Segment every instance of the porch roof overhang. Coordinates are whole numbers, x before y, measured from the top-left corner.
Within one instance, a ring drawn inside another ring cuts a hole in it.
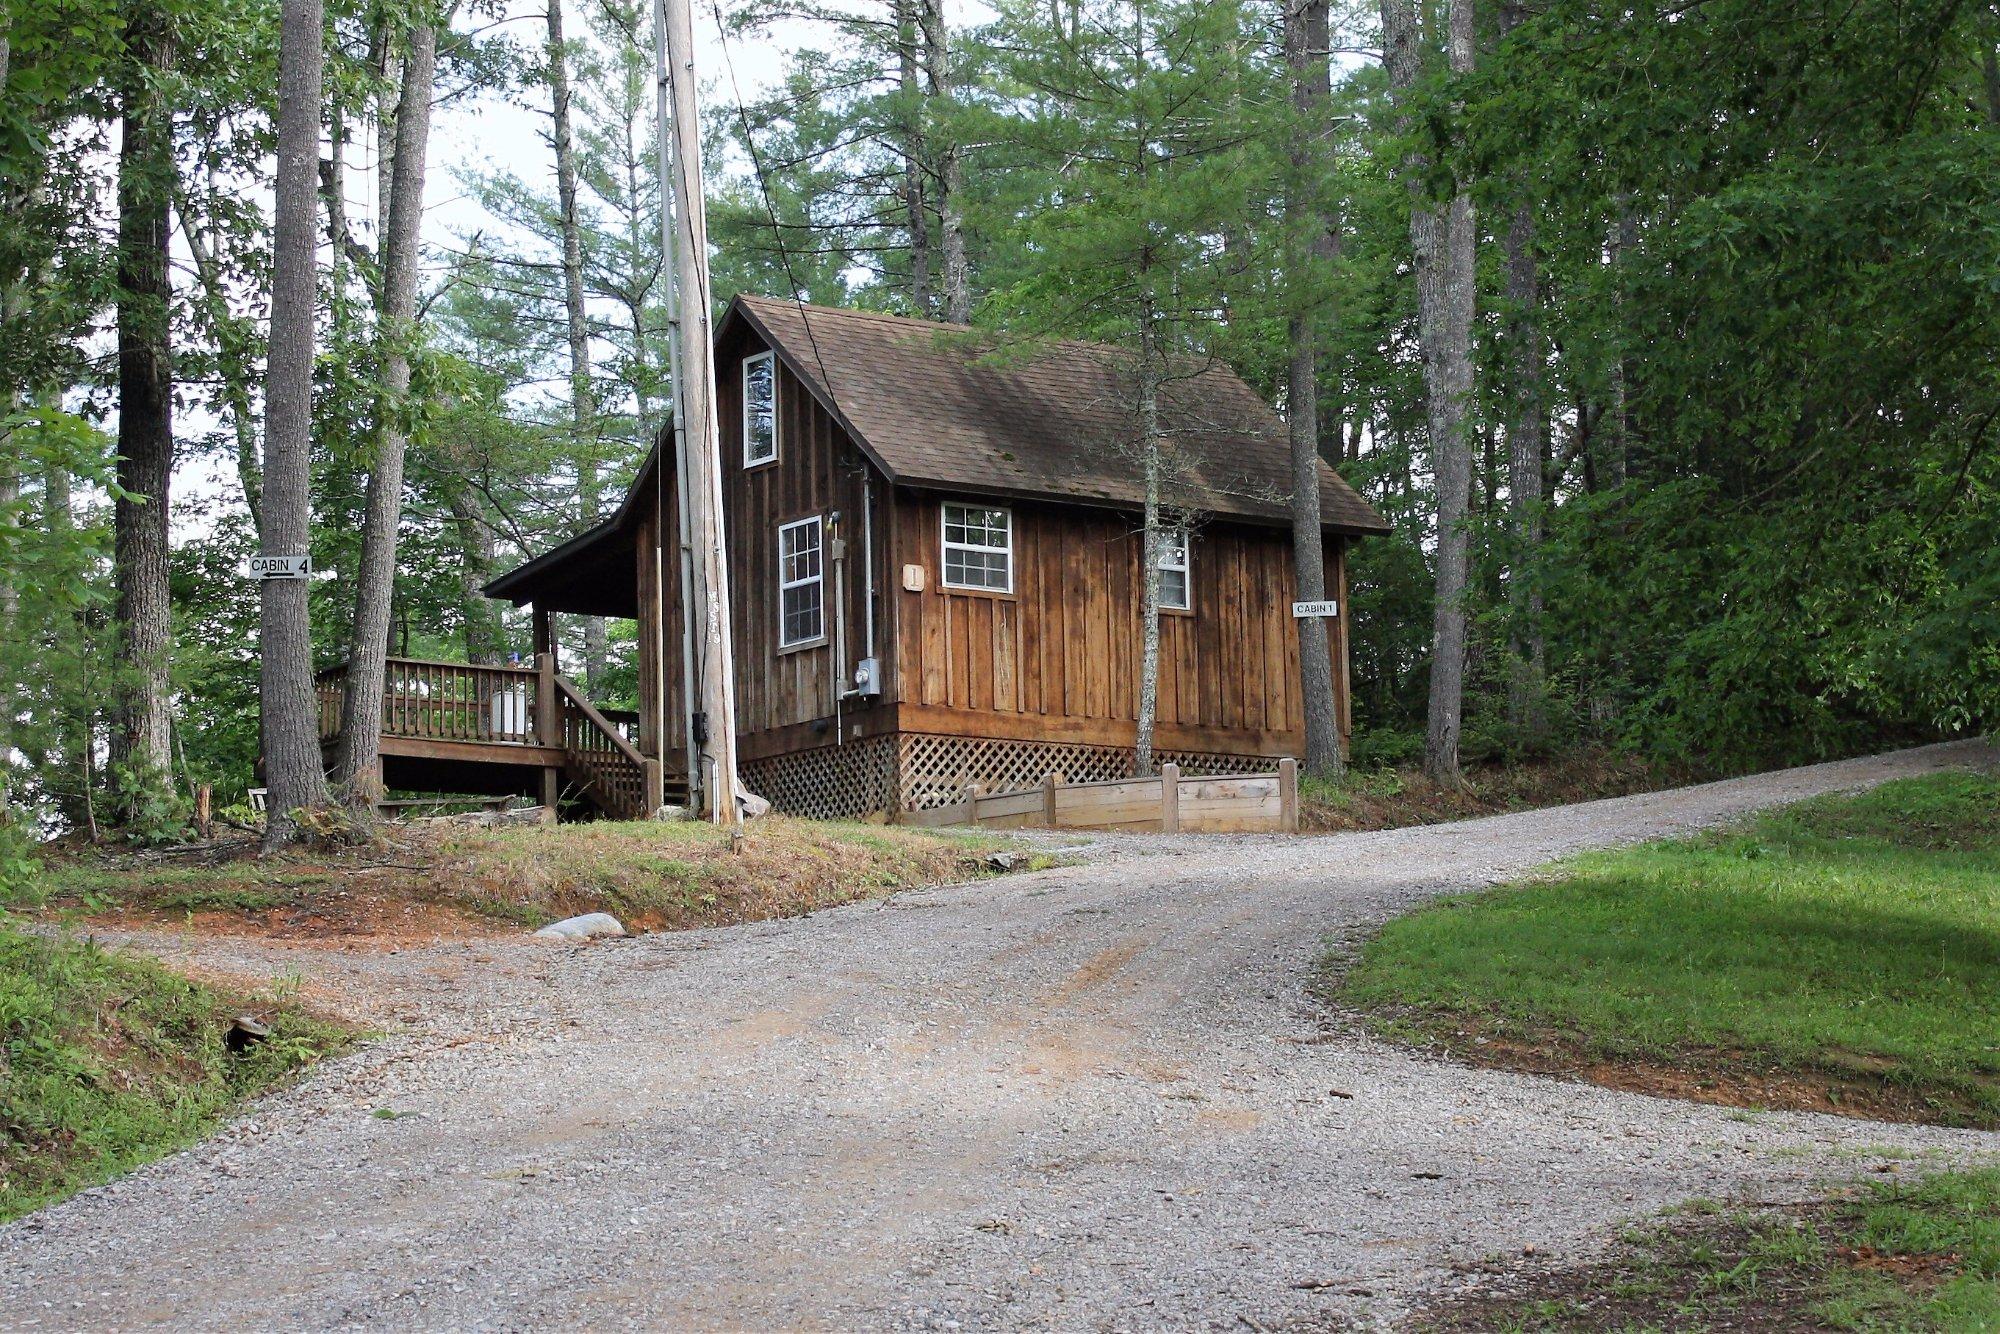
[[[512,602],[516,607],[532,603],[537,610],[619,618],[638,617],[637,558],[637,524],[628,504],[611,518],[484,585],[484,596]]]

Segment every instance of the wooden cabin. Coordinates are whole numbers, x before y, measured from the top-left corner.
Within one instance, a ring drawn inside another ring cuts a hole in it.
[[[975,782],[989,791],[1034,785],[1053,771],[1074,782],[1129,776],[1133,766],[1141,648],[1142,472],[1135,459],[1130,360],[1095,344],[1000,350],[963,327],[740,295],[717,324],[715,352],[742,780],[781,811],[823,817],[937,808]],[[1170,473],[1165,498],[1188,521],[1163,561],[1163,620],[1155,747],[1187,773],[1253,772],[1304,749],[1289,521],[1290,464],[1283,424],[1255,392],[1222,365],[1177,366],[1159,401]],[[487,594],[537,610],[638,620],[641,707],[634,745],[674,783],[687,769],[687,696],[678,488],[670,443],[647,460],[621,506],[605,523],[490,583]],[[1328,590],[1341,604],[1331,637],[1341,730],[1349,730],[1345,561],[1348,544],[1389,525],[1324,464],[1320,476]]]

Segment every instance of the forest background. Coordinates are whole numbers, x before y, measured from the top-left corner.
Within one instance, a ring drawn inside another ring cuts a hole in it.
[[[1226,362],[1312,434],[1319,449],[1396,527],[1355,549],[1351,586],[1356,763],[1431,761],[1435,771],[1602,747],[1710,771],[1816,758],[1899,738],[1990,727],[2000,695],[2000,6],[1952,0],[1325,3],[863,0],[700,5],[715,293],[761,292]],[[239,799],[258,755],[259,587],[244,576],[261,506],[280,5],[273,0],[6,0],[0,46],[0,754],[16,839],[73,828],[172,838],[198,785]],[[326,9],[311,463],[312,653],[322,667],[350,656],[359,622],[384,624],[393,653],[488,662],[527,649],[527,627],[476,594],[489,576],[586,528],[613,507],[668,411],[649,7],[634,0],[337,0]],[[566,623],[564,664],[601,700],[627,704],[636,684],[629,623]],[[398,537],[377,612],[362,607],[373,482]]]

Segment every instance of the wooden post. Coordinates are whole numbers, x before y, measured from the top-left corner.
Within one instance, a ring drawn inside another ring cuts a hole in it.
[[[1280,760],[1279,771],[1280,825],[1285,832],[1297,833],[1300,825],[1300,815],[1298,781],[1298,765],[1295,759],[1288,757]]]
[[[212,789],[210,784],[202,784],[196,789],[195,810],[195,820],[198,837],[205,842],[213,840],[212,806]]]
[[[688,544],[692,603],[682,614],[694,616],[700,642],[698,696],[705,723],[704,762],[708,772],[699,775],[709,819],[731,828],[739,824],[735,690],[729,586],[725,549],[722,480],[711,327],[712,310],[702,164],[702,127],[698,110],[691,0],[654,0],[662,194],[673,206],[662,209],[665,293],[676,457],[686,476],[686,513],[681,516]]]
[[[1044,822],[1047,827],[1053,828],[1057,827],[1057,816],[1058,788],[1064,784],[1063,774],[1052,771],[1045,776],[1044,785]]]
[[[1180,830],[1179,793],[1180,767],[1174,763],[1168,763],[1161,766],[1161,830],[1166,833],[1176,833]]]
[[[538,745],[559,747],[564,743],[557,704],[555,657],[553,653],[543,652],[536,655],[537,686],[534,722],[531,730]]]
[[[644,761],[644,798],[646,810],[646,818],[651,818],[665,804],[663,770],[661,761],[657,757],[647,756]]]
[[[979,823],[978,814],[978,803],[983,790],[980,784],[970,783],[963,786],[961,801],[962,823],[975,826]]]
[[[561,770],[554,766],[545,766],[541,769],[540,782],[540,802],[543,808],[543,822],[552,825],[559,821],[560,781]]]
[[[532,609],[533,643],[533,652],[537,655],[546,653],[553,655],[556,651],[552,613],[537,603]]]

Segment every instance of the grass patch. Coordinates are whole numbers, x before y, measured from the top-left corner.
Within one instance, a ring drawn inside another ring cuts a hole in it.
[[[1307,777],[1301,780],[1301,826],[1310,833],[1386,829],[1472,818],[1656,790],[1693,780],[1691,772],[1659,767],[1631,754],[1586,749],[1551,758],[1506,764],[1468,765],[1462,786],[1442,786],[1432,781],[1415,765],[1352,769],[1337,783]]]
[[[2000,1330],[2000,1169],[1940,1173],[1914,1183],[1877,1185],[1836,1200],[1785,1210],[1688,1212],[1626,1233],[1608,1260],[1578,1270],[1538,1275],[1502,1294],[1453,1302],[1416,1324],[1432,1331],[1707,1330]]]
[[[1891,783],[1861,796],[1824,799],[1765,815],[1725,832],[1576,858],[1537,881],[1439,902],[1387,926],[1343,977],[1328,961],[1331,995],[1370,1012],[1396,1037],[1439,1042],[1474,1059],[1538,1068],[1575,1069],[1602,1082],[1743,1105],[1773,1105],[2000,1126],[2000,777],[1953,773]]]
[[[176,975],[149,961],[81,941],[45,939],[0,926],[0,1186],[0,1220],[17,1216],[176,1150],[208,1131],[236,1101],[277,1085],[347,1041],[346,1031],[301,1012],[283,998],[230,996]],[[224,1033],[239,1014],[252,1014],[268,1023],[270,1036],[236,1056],[226,1050]]]
[[[36,894],[38,906],[100,918],[173,919],[284,936],[353,935],[406,938],[506,926],[533,927],[578,913],[609,910],[634,929],[657,930],[711,926],[793,915],[907,888],[995,874],[988,856],[1017,846],[1003,835],[767,817],[750,824],[740,836],[701,822],[606,822],[548,827],[478,827],[418,824],[390,829],[381,845],[342,851],[306,851],[266,859],[248,839],[237,849],[188,849],[196,865],[163,864],[160,855],[83,852],[52,860]],[[1047,855],[1020,854],[1011,869],[1038,869],[1055,863]]]
[[[987,855],[1008,848],[1008,840],[991,835],[947,834],[865,825],[767,817],[748,827],[738,841],[729,832],[701,822],[605,822],[554,828],[489,829],[454,833],[437,848],[437,889],[466,909],[505,921],[533,925],[587,911],[611,911],[632,927],[650,930],[681,929],[790,916],[911,887],[990,874]]]

